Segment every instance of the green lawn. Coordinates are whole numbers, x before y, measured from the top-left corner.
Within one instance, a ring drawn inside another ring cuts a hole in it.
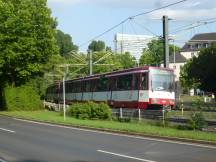
[[[36,111],[32,112],[26,111],[17,111],[15,112],[0,112],[0,114],[5,115],[7,115],[15,117],[19,117],[27,119],[31,119],[39,121],[43,121],[55,123],[60,124],[64,124],[76,126],[86,126],[96,128],[100,128],[114,130],[124,131],[129,132],[140,133],[149,135],[153,135],[171,137],[175,137],[191,139],[202,140],[216,142],[216,133],[212,133],[197,131],[182,130],[178,130],[173,128],[163,127],[152,125],[147,122],[143,121],[144,122],[136,122],[126,123],[115,121],[110,121],[88,120],[81,120],[69,117],[66,118],[66,121],[63,120],[63,116],[61,116],[58,112],[42,111]]]

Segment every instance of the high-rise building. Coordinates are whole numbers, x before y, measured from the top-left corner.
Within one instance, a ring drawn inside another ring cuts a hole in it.
[[[139,35],[123,34],[117,33],[115,36],[114,40],[115,46],[115,52],[118,53],[123,53],[128,52],[132,54],[138,60],[140,57],[142,53],[144,48],[146,48],[148,43],[153,39],[153,36],[145,35]]]

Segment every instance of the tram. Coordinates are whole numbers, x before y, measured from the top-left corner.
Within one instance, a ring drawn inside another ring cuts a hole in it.
[[[128,108],[151,109],[156,109],[160,108],[164,106],[172,108],[175,103],[174,80],[174,73],[172,69],[159,67],[144,66],[140,67],[128,69],[101,74],[94,75],[65,81],[65,98],[67,104],[71,104],[75,102],[84,102],[88,101],[101,102],[107,102],[111,107],[116,108]],[[62,82],[58,83],[59,84],[54,84],[47,88],[46,95],[46,101],[58,103],[63,101],[63,86]]]

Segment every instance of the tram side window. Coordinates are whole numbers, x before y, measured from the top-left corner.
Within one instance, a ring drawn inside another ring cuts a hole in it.
[[[77,93],[81,92],[81,82],[75,82],[74,85],[74,92]]]
[[[109,79],[109,84],[110,90],[115,91],[117,90],[117,77],[112,77],[110,78]]]
[[[73,89],[73,83],[71,82],[69,82],[69,93],[72,93]]]
[[[91,80],[90,83],[90,87],[91,91],[95,92],[96,90],[97,80],[95,79],[93,80]]]
[[[133,90],[138,90],[139,88],[139,80],[140,76],[139,78],[140,74],[133,74]]]
[[[117,90],[131,90],[132,82],[132,77],[133,79],[132,75],[133,74],[129,75],[126,75],[118,77],[117,84]]]
[[[72,81],[70,84],[70,92],[73,93],[74,87],[74,83]]]
[[[97,80],[97,84],[96,91],[100,92],[104,91],[107,91],[108,85],[108,79],[106,78],[100,78]]]
[[[86,92],[90,92],[91,90],[91,86],[90,82],[92,82],[88,80],[84,82],[84,87],[83,91]]]
[[[67,93],[71,92],[69,91],[70,89],[69,85],[70,87],[69,82],[65,82],[65,92]]]
[[[147,73],[142,73],[141,76],[141,89],[143,90],[147,90],[148,88],[148,77]]]

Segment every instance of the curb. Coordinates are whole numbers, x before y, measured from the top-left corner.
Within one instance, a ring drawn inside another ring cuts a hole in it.
[[[57,123],[49,121],[45,121],[33,119],[30,119],[17,116],[18,117],[14,116],[4,115],[0,114],[0,116],[5,116],[11,118],[21,119],[29,121],[44,123],[49,124],[57,125],[61,126],[65,126],[73,128],[78,128],[82,129],[93,130],[103,132],[114,133],[118,134],[136,136],[150,138],[155,139],[159,139],[172,141],[189,143],[198,144],[213,146],[216,146],[216,142],[212,141],[197,140],[184,138],[171,137],[165,136],[152,135],[143,133],[130,132],[126,131],[116,130],[101,128],[97,128],[88,126],[84,126],[68,124]]]

